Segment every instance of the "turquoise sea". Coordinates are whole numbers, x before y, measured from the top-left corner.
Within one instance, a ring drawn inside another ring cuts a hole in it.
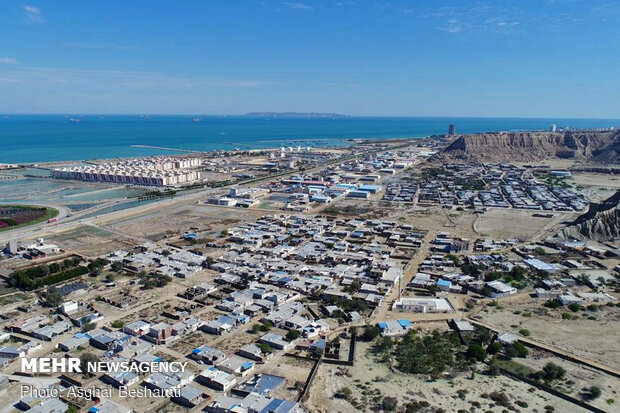
[[[201,151],[242,149],[259,149],[263,147],[345,145],[350,138],[416,138],[445,133],[451,123],[456,124],[457,133],[465,133],[507,130],[535,130],[548,129],[552,123],[561,127],[584,128],[605,128],[620,125],[620,120],[586,119],[457,118],[419,117],[353,117],[325,118],[266,118],[242,116],[212,116],[194,115],[188,116],[84,115],[8,115],[0,117],[0,163],[26,163],[140,156],[173,152],[162,150],[130,147],[134,145],[145,145]]]

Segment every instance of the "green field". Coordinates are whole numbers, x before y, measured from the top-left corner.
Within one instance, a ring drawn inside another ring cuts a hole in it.
[[[0,216],[0,220],[9,224],[8,226],[1,227],[0,231],[7,231],[47,221],[47,220],[59,216],[59,211],[53,208],[32,206],[26,205],[0,205],[0,209],[5,208],[18,208],[26,210],[32,210],[45,209],[44,214],[34,219],[28,220],[24,222],[17,222],[11,216],[5,217]]]

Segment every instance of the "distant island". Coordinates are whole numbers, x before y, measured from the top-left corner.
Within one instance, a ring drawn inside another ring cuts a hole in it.
[[[244,115],[250,117],[258,117],[281,118],[342,118],[349,116],[341,114],[333,113],[326,113],[304,112],[251,112]]]

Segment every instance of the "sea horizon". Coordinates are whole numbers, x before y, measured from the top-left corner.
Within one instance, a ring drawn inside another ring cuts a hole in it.
[[[553,123],[559,128],[600,129],[620,126],[620,119],[490,117],[404,116],[357,116],[338,114],[334,117],[280,117],[237,115],[189,114],[182,115],[167,114],[1,114],[0,119],[0,163],[23,164],[135,157],[168,154],[179,154],[184,152],[131,146],[141,145],[171,148],[187,151],[204,152],[216,150],[251,149],[263,149],[294,146],[326,147],[347,145],[351,139],[415,139],[447,133],[449,124],[456,124],[456,134],[507,131],[529,131],[548,130]]]

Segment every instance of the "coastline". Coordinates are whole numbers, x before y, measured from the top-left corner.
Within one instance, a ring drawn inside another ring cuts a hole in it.
[[[153,116],[150,120],[140,116],[124,115],[105,116],[102,120],[96,116],[84,115],[78,123],[70,122],[62,115],[16,115],[7,119],[0,119],[0,141],[4,142],[0,163],[13,163],[29,165],[59,162],[63,163],[162,155],[184,152],[195,152],[230,151],[236,148],[244,150],[270,150],[282,147],[297,146],[317,148],[349,146],[355,140],[387,142],[391,141],[421,139],[447,133],[449,124],[456,124],[456,134],[479,133],[497,131],[530,131],[547,130],[551,124],[579,129],[588,128],[602,128],[620,125],[620,120],[538,119],[502,118],[396,117],[347,117],[335,119],[325,118],[281,118],[225,117],[209,116],[196,123],[186,116]]]

